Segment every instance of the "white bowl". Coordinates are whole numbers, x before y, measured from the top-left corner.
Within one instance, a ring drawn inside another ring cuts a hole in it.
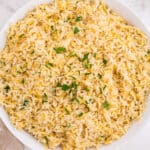
[[[140,132],[143,132],[143,130],[150,122],[150,115],[149,117],[150,111],[150,100],[147,101],[147,106],[146,110],[143,115],[141,120],[137,122],[136,121],[130,129],[129,129],[128,133],[119,140],[109,145],[101,147],[101,150],[124,150],[122,149],[134,150],[130,147],[131,143],[133,146],[132,139],[133,137],[136,138]],[[9,118],[3,107],[0,107],[0,116],[3,121],[7,127],[15,137],[19,139],[23,144],[27,146],[33,150],[43,150],[44,148],[41,144],[30,135],[27,133],[23,131],[20,131],[14,128],[11,124],[9,120]],[[148,37],[150,37],[150,33],[149,32],[146,28],[141,22],[139,18],[128,8],[116,0],[104,0],[108,6],[117,12],[122,16],[130,23],[141,29]],[[5,26],[0,33],[0,49],[2,49],[4,47],[6,39],[6,33],[10,25],[11,24],[15,23],[18,19],[23,18],[26,13],[29,10],[38,5],[42,3],[46,3],[52,1],[50,0],[33,0],[28,3],[22,8],[13,15],[12,17]],[[144,134],[148,134],[147,132]],[[138,141],[136,142],[140,142],[142,141]],[[142,149],[146,149],[148,148],[144,148]]]

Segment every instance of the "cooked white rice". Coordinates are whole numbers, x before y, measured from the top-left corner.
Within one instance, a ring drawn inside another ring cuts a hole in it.
[[[12,123],[16,128],[24,130],[33,135],[39,141],[50,149],[61,145],[64,150],[84,150],[90,147],[96,148],[102,144],[107,144],[118,139],[127,132],[133,121],[139,119],[145,107],[146,98],[150,89],[150,56],[149,43],[147,37],[137,28],[129,24],[121,17],[108,8],[104,3],[97,0],[58,0],[48,4],[43,4],[28,13],[23,19],[19,20],[16,24],[11,26],[8,32],[7,41],[5,47],[0,53],[0,102],[4,107],[8,114]]]

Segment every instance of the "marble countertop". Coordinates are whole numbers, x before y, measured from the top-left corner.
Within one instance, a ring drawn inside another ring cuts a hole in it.
[[[126,5],[130,7],[136,14],[136,15],[140,17],[142,21],[147,27],[150,31],[150,0],[119,0],[121,1]],[[7,21],[12,15],[18,9],[31,0],[6,0],[0,0],[0,12],[1,16],[0,21],[0,31]],[[25,149],[27,150],[27,148],[26,148],[11,135],[4,126],[2,122],[0,120],[0,150],[13,150],[11,149],[17,150],[21,150]],[[147,134],[147,135],[141,133],[141,135],[135,139],[133,141],[133,145],[131,146],[132,150],[136,150],[140,150],[144,147],[149,147],[150,145],[149,143],[150,135]],[[145,139],[146,139],[143,145],[136,142],[141,140],[141,137]],[[139,148],[137,149],[137,148],[135,149],[135,142],[137,146],[138,145]],[[148,126],[145,130],[148,130],[149,132],[150,128]],[[13,147],[14,145],[15,147],[15,148]],[[146,133],[145,131],[144,133]]]

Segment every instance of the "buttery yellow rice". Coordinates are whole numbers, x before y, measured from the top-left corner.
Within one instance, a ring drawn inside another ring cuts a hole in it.
[[[96,149],[102,144],[108,144],[118,139],[125,134],[134,121],[140,118],[144,110],[147,96],[150,90],[150,48],[148,39],[140,30],[133,26],[128,24],[125,20],[106,6],[103,1],[95,0],[57,0],[48,4],[42,4],[26,14],[26,16],[10,27],[7,36],[6,44],[4,48],[0,53],[0,102],[7,112],[13,125],[20,130],[24,130],[32,135],[49,149],[55,148],[60,145],[63,150],[83,150],[90,148]]]

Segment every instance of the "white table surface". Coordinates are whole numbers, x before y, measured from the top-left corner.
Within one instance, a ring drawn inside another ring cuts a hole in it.
[[[147,27],[150,31],[150,0],[119,0],[121,1],[127,5],[140,17],[142,21]],[[0,0],[0,29],[2,28],[7,21],[12,15],[14,12],[25,4],[31,0]],[[149,124],[142,130],[141,130],[137,137],[132,140],[132,144],[130,144],[130,148],[128,150],[150,150],[150,124]],[[126,147],[122,149],[120,150],[127,150],[127,148]],[[28,150],[28,148],[26,148],[24,149]]]

